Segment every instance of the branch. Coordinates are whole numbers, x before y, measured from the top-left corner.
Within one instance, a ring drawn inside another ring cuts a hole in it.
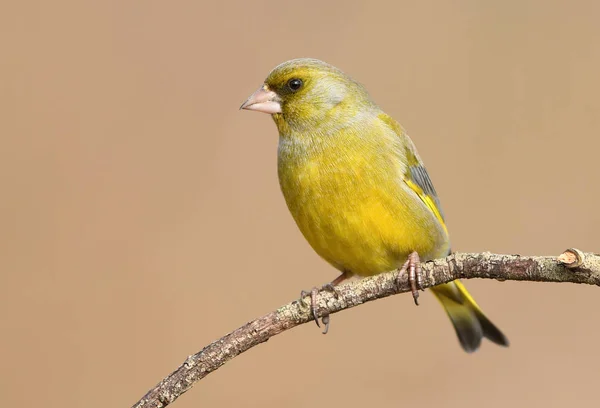
[[[445,258],[427,262],[422,265],[423,277],[423,288],[429,287],[459,279],[483,278],[487,279],[524,281],[581,283],[600,286],[600,255],[582,252],[576,249],[569,249],[558,257],[529,257],[513,255],[455,253]],[[181,366],[164,379],[135,404],[132,408],[159,408],[167,406],[188,390],[197,382],[236,356],[282,332],[313,320],[309,308],[298,301],[294,301],[248,323],[210,344],[196,354],[189,356]],[[406,277],[397,285],[397,272],[394,271],[355,281],[336,287],[337,295],[324,291],[318,295],[318,313],[321,317],[327,313],[332,314],[374,300],[410,291],[410,286]],[[306,305],[310,304],[310,299],[305,298]]]

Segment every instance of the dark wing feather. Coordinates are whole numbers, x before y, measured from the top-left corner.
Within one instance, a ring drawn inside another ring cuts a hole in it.
[[[409,168],[409,174],[410,178],[416,185],[420,187],[424,194],[428,196],[433,200],[438,211],[443,221],[444,217],[440,201],[430,178],[426,169],[421,163],[417,165],[411,166]]]

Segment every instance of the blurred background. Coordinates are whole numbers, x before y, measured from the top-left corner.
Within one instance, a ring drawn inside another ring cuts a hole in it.
[[[288,2],[260,0],[213,3],[198,1],[56,1],[4,2],[0,8],[0,189],[0,406],[95,407],[131,405],[194,352],[242,324],[296,298],[301,290],[330,281],[338,273],[315,255],[295,226],[279,191],[276,170],[277,131],[269,116],[237,110],[276,64],[295,57],[314,56],[336,65],[365,85],[377,103],[403,124],[419,148],[442,200],[455,251],[557,255],[568,247],[600,252],[598,156],[600,145],[600,3],[595,1],[486,1]],[[334,315],[330,334],[324,337],[313,324],[298,327],[236,358],[205,379],[175,403],[178,408],[205,406],[292,407],[339,406],[501,407],[505,406],[597,407],[600,288],[570,285],[477,281],[467,283],[483,309],[509,336],[512,346],[506,350],[486,342],[474,356],[462,352],[448,318],[428,292],[417,309],[409,296],[397,296]]]

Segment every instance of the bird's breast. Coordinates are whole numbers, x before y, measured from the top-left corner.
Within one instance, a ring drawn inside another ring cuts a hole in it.
[[[419,200],[402,189],[396,158],[381,153],[382,149],[372,149],[368,146],[328,145],[315,146],[301,141],[282,141],[279,146],[278,169],[280,185],[288,207],[301,232],[316,252],[338,269],[360,275],[371,275],[396,268],[410,252],[416,250],[427,259],[441,243],[440,229],[435,219]]]

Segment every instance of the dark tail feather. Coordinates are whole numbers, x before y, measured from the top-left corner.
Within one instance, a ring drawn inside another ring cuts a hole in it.
[[[498,345],[508,347],[509,345],[509,341],[505,335],[482,313],[480,309],[477,309],[475,313],[480,324],[483,330],[483,336]]]
[[[497,344],[503,346],[509,346],[508,340],[504,335],[483,313],[474,300],[460,281],[455,281],[450,283],[436,286],[431,289],[444,307],[448,315],[452,322],[461,345],[464,350],[469,353],[476,351],[480,346],[482,338],[485,337]]]

